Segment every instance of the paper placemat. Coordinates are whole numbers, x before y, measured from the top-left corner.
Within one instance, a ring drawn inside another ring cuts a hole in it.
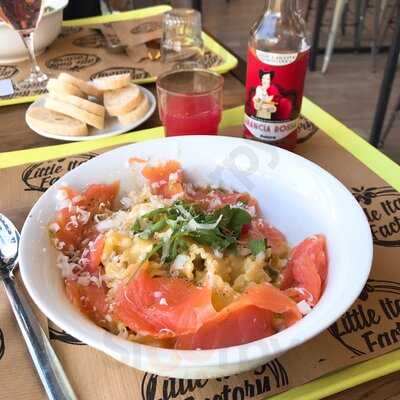
[[[86,80],[123,73],[130,73],[134,82],[139,83],[154,82],[160,74],[174,67],[172,63],[164,64],[159,57],[159,44],[162,34],[162,14],[171,7],[154,7],[154,15],[143,17],[139,10],[120,14],[118,20],[114,22],[112,16],[108,16],[98,17],[81,21],[70,21],[62,27],[62,31],[58,37],[38,58],[38,62],[43,71],[52,76],[57,76],[61,72],[67,72],[75,76]],[[30,65],[28,61],[11,64],[0,64],[0,80],[11,80],[13,93],[8,95],[0,96],[0,106],[31,101],[38,95],[45,92],[34,87],[22,89],[18,87],[18,82],[24,79],[30,72]],[[235,67],[237,60],[217,43],[207,35],[203,34],[205,46],[203,61],[204,67],[223,73]],[[128,46],[126,52],[119,54],[110,53],[106,49],[106,35],[114,44],[121,43]],[[127,19],[120,20],[125,15]]]
[[[57,327],[50,325],[50,336],[80,399],[99,399],[129,398],[143,400],[175,399],[182,400],[262,399],[290,389],[294,392],[304,384],[347,366],[371,359],[400,348],[400,272],[396,264],[399,256],[400,238],[400,194],[322,131],[317,129],[305,119],[302,124],[307,138],[298,148],[298,153],[324,167],[344,183],[352,192],[363,208],[369,219],[374,238],[375,248],[374,264],[370,278],[359,299],[348,312],[327,330],[309,342],[290,351],[281,357],[247,373],[215,380],[176,380],[143,373],[123,365],[95,350],[76,341]],[[5,190],[0,202],[0,208],[20,226],[32,204],[50,184],[70,169],[108,149],[102,149],[92,153],[0,170],[0,183]],[[39,389],[37,379],[32,379],[32,364],[26,356],[19,362],[19,373],[25,377],[24,385],[11,384],[7,368],[0,368],[0,384],[6,397],[18,399],[28,398],[25,394]],[[10,323],[9,310],[1,308],[1,321],[9,322],[1,325],[3,354],[0,365],[13,359],[13,351],[24,351],[8,347],[8,338],[19,335],[18,329]],[[241,128],[229,128],[229,134],[241,134]],[[280,397],[295,399],[289,392]],[[352,274],[349,266],[349,279]],[[336,389],[344,388],[337,384]]]

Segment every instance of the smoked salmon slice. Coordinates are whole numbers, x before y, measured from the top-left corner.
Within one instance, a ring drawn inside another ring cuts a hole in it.
[[[270,336],[275,333],[273,322],[273,314],[280,314],[283,318],[286,328],[302,318],[295,302],[284,293],[269,283],[253,285],[235,301],[220,311],[214,318],[207,322],[195,333],[178,337],[175,347],[179,349],[209,349],[225,347],[246,343],[266,337]]]
[[[307,238],[293,248],[287,266],[283,272],[283,278],[281,286],[282,290],[289,289],[287,293],[298,300],[305,299],[312,307],[317,303],[321,296],[323,285],[327,277],[328,265],[326,251],[326,241],[324,235],[314,235]]]
[[[120,288],[117,294],[114,309],[114,317],[122,322],[132,330],[142,335],[150,335],[157,338],[173,337],[190,333],[197,331],[204,323],[217,314],[211,303],[211,289],[207,287],[198,287],[181,278],[157,277],[151,277],[144,266],[141,270],[127,285]]]

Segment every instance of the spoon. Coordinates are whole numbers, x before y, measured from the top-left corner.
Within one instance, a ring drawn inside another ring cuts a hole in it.
[[[31,356],[47,394],[48,398],[52,400],[76,400],[77,398],[53,349],[47,337],[41,327],[28,302],[26,297],[18,286],[14,278],[13,272],[18,262],[19,232],[9,219],[0,213],[0,278],[3,282],[16,319],[21,330]]]

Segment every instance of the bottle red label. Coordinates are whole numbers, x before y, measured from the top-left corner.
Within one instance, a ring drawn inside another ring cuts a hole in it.
[[[308,63],[309,51],[298,53],[272,53],[249,48],[248,54],[245,113],[245,137],[259,140],[264,142],[282,145],[286,147],[292,147],[296,142],[298,124],[304,88],[304,81]]]

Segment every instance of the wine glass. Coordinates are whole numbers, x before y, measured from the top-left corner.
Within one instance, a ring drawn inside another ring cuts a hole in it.
[[[31,66],[31,71],[29,77],[18,83],[18,87],[22,89],[44,89],[48,80],[48,76],[40,70],[40,68],[37,63],[34,50],[34,33],[42,16],[44,8],[41,0],[0,0],[0,18],[11,27],[18,32],[27,50]]]

